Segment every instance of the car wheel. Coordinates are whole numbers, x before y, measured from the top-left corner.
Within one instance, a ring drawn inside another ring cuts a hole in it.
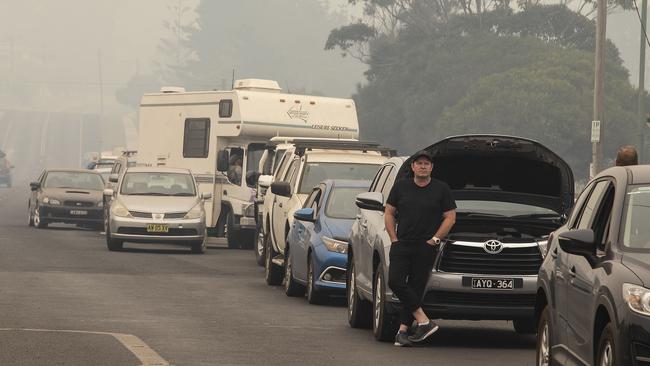
[[[307,299],[310,304],[321,304],[325,302],[325,297],[322,292],[315,288],[316,277],[314,271],[314,266],[312,254],[310,253],[307,260],[308,267],[307,280]]]
[[[230,249],[235,249],[240,248],[241,242],[240,231],[234,228],[234,214],[230,210],[227,215],[226,228],[226,237],[229,250]]]
[[[359,295],[356,284],[356,278],[354,262],[352,256],[348,260],[347,280],[346,283],[347,307],[348,323],[353,328],[369,328],[372,323],[372,308],[370,302],[363,300]]]
[[[516,319],[514,320],[513,321],[513,327],[516,332],[520,334],[535,334],[537,331],[537,324],[535,324],[535,320],[533,319]]]
[[[260,266],[264,266],[265,264],[265,241],[263,232],[259,229],[257,229],[255,235],[256,235],[255,242],[255,251],[254,249],[256,263]]]
[[[536,366],[549,366],[551,362],[552,343],[551,342],[552,331],[550,319],[550,310],[548,305],[546,305],[542,312],[539,320],[537,336],[537,341]]]
[[[613,326],[612,323],[608,323],[603,330],[600,337],[599,342],[597,357],[597,366],[611,366],[616,364],[616,357],[617,347],[615,343]]]
[[[33,215],[32,212],[31,207],[28,203],[28,225],[29,227],[33,227],[34,225]]]
[[[108,225],[106,228],[106,239],[107,247],[109,251],[119,251],[123,249],[123,241],[121,240],[113,239],[110,234],[110,228]]]
[[[265,255],[265,279],[267,284],[272,286],[276,286],[282,283],[283,276],[283,272],[282,268],[273,263],[272,260],[277,254],[272,248],[272,244],[268,236],[265,241]]]
[[[40,214],[40,210],[38,206],[36,206],[34,210],[33,219],[34,226],[38,228],[47,228],[48,224],[46,220],[41,218]]]
[[[374,278],[373,295],[373,334],[376,340],[381,341],[392,341],[398,329],[398,325],[393,316],[388,313],[385,295],[385,281],[383,271],[380,264],[377,268]]]
[[[290,297],[295,297],[304,296],[305,292],[304,286],[295,281],[292,271],[293,269],[293,261],[290,252],[287,247],[286,253],[285,268],[285,272],[283,282],[285,290],[285,294]]]

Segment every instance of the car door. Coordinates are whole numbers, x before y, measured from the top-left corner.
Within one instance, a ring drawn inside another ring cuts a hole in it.
[[[590,311],[594,306],[598,294],[597,287],[598,272],[603,270],[600,262],[590,263],[584,256],[574,255],[567,255],[568,276],[567,309],[567,329],[568,343],[571,350],[584,360],[590,360],[593,354],[593,341],[592,327],[594,314]],[[593,229],[595,242],[601,252],[604,250],[608,235],[609,224],[611,220],[611,211],[614,199],[615,187],[612,181],[607,178],[596,183],[594,190],[586,204],[576,229]]]
[[[288,221],[287,212],[288,207],[285,207],[290,199],[290,197],[285,197],[278,195],[274,195],[274,201],[272,205],[271,215],[272,227],[272,236],[276,248],[282,252],[284,251],[286,236],[286,226]],[[283,177],[282,177],[281,181],[290,182],[295,180],[294,178],[298,172],[300,160],[296,158],[292,161]],[[293,192],[293,186],[291,191]]]
[[[294,260],[293,265],[294,276],[301,281],[306,281],[307,275],[307,255],[314,231],[315,224],[308,222],[298,220],[294,220],[294,226],[296,242],[292,244],[290,254]],[[315,216],[318,220],[318,215],[321,199],[323,195],[323,187],[320,186],[313,189],[302,208],[310,208],[314,209]]]

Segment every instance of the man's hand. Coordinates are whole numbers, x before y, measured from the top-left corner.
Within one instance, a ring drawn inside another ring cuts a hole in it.
[[[441,241],[440,239],[434,236],[430,239],[426,241],[427,244],[433,246],[435,246],[440,245]]]

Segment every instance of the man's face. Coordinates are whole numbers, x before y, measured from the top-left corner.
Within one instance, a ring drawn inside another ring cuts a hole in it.
[[[411,166],[413,171],[416,177],[421,178],[425,178],[430,176],[432,172],[433,164],[425,157],[420,157],[411,164]]]

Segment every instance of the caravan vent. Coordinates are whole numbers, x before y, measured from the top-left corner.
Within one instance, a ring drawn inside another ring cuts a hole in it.
[[[235,90],[260,91],[269,92],[273,92],[278,93],[282,91],[277,81],[270,80],[256,79],[242,79],[236,81],[234,85]]]
[[[182,93],[186,92],[185,88],[181,87],[165,86],[167,87],[162,87],[160,91],[162,93]]]

